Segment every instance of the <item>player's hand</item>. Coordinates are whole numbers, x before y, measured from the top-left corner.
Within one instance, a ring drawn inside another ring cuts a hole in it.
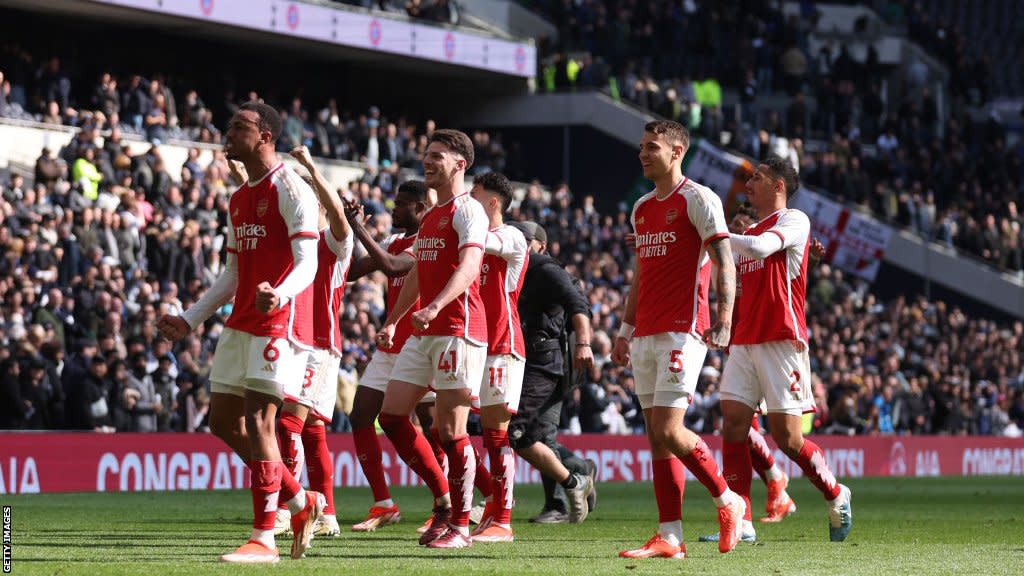
[[[822,242],[817,237],[811,240],[810,248],[810,252],[809,256],[811,261],[816,264],[825,258],[826,249]]]
[[[300,146],[296,147],[289,152],[289,155],[299,162],[303,166],[308,168],[314,164],[310,153],[307,147],[301,144]]]
[[[729,232],[736,234],[742,234],[750,225],[752,223],[750,217],[741,212],[735,215],[728,225]]]
[[[627,246],[631,249],[636,250],[636,233],[627,233],[625,236],[625,242]]]
[[[576,344],[573,360],[573,364],[574,370],[579,371],[590,370],[594,364],[593,352],[591,346],[583,346]]]
[[[621,337],[617,337],[614,343],[612,353],[612,359],[618,366],[626,366],[630,363],[631,357],[631,345],[629,341]]]
[[[267,282],[262,282],[257,287],[257,291],[255,299],[255,306],[260,312],[269,313],[279,307],[280,299],[274,288]]]
[[[162,336],[168,340],[173,341],[179,340],[190,332],[191,328],[185,320],[181,316],[163,315],[157,322],[157,329]]]
[[[396,326],[393,324],[385,324],[376,336],[376,341],[378,348],[391,348],[393,344],[393,340]]]
[[[240,185],[248,181],[247,171],[243,163],[237,160],[229,159],[227,161],[230,173],[234,180]]]
[[[364,224],[364,207],[358,200],[347,197],[342,199],[345,215],[350,224]]]
[[[717,350],[722,349],[728,346],[731,336],[731,324],[720,322],[717,323],[705,331],[703,337],[704,342],[709,348]]]
[[[432,304],[411,314],[412,322],[414,328],[419,331],[426,330],[429,326],[431,321],[435,320],[440,310]]]

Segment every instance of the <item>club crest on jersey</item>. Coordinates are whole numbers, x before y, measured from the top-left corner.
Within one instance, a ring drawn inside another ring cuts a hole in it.
[[[637,224],[640,225],[644,224],[645,219],[646,218],[642,216],[637,220]]]
[[[443,229],[447,226],[449,222],[449,218],[448,217],[444,217],[439,220],[439,221],[437,226],[439,230]]]
[[[665,218],[667,223],[670,224],[674,222],[678,217],[678,209],[672,209],[668,211],[667,210]]]
[[[260,200],[257,204],[256,211],[257,216],[262,218],[266,213],[268,209],[269,205],[269,200],[265,198]]]
[[[238,207],[236,207],[232,213],[232,219],[236,219],[239,217],[240,211]]]

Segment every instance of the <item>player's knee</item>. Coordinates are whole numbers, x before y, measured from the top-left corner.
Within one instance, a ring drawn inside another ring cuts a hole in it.
[[[408,421],[408,417],[405,416],[381,412],[378,419],[381,427],[390,438],[398,429],[404,425],[404,421]]]
[[[742,442],[746,441],[749,434],[749,420],[743,421],[739,421],[727,418],[723,420],[722,432],[723,440],[727,442]]]
[[[784,430],[772,435],[780,450],[788,457],[792,460],[797,458],[803,446],[803,437],[799,434],[790,434]]]
[[[354,429],[368,428],[373,426],[373,421],[377,415],[368,412],[358,407],[357,404],[349,415],[350,423]]]

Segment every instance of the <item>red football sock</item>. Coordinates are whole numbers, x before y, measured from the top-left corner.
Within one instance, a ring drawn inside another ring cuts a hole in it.
[[[307,426],[303,428],[302,437],[303,445],[306,456],[306,463],[309,476],[309,484],[311,489],[324,495],[327,503],[323,514],[335,515],[333,480],[333,466],[330,452],[327,446],[325,426]]]
[[[253,528],[261,530],[272,530],[275,524],[279,495],[281,488],[281,478],[283,470],[280,462],[274,461],[254,461],[250,464],[251,480],[251,491],[254,511]]]
[[[492,504],[493,521],[501,524],[510,524],[513,504],[513,491],[515,472],[515,455],[510,446],[507,431],[495,429],[484,429],[484,443],[488,452],[491,469],[490,477],[492,484],[494,497]],[[478,460],[477,475],[480,468]]]
[[[685,486],[685,469],[683,463],[674,456],[662,459],[653,460],[653,479],[654,489],[659,516],[659,523],[681,521],[681,510]]]
[[[379,417],[380,424],[399,455],[414,472],[422,478],[436,499],[449,492],[449,484],[431,451],[430,445],[424,436],[415,428],[407,415],[398,415],[381,413]]]
[[[304,489],[298,482],[297,478],[286,468],[283,462],[279,462],[279,468],[281,469],[280,490],[280,504],[283,507]]]
[[[834,500],[840,493],[839,485],[828,465],[823,452],[819,446],[805,438],[804,443],[796,459],[796,463],[800,466],[805,475],[822,493],[827,500]]]
[[[476,446],[471,443],[473,447],[474,456],[476,463],[475,478],[474,482],[475,486],[481,493],[484,498],[490,498],[493,493],[493,485],[491,472],[484,463]]]
[[[450,470],[448,480],[451,491],[452,506],[450,524],[457,527],[468,527],[473,495],[473,485],[476,468],[475,454],[468,436],[462,436],[444,444],[445,450],[448,457]]]
[[[436,460],[443,472],[446,478],[449,471],[448,459],[446,455],[441,441],[439,432],[437,428],[430,428],[427,437]]]
[[[372,426],[366,427],[353,429],[353,438],[357,456],[363,472],[371,488],[375,502],[391,499],[382,463],[382,452],[375,428]]]
[[[727,484],[720,471],[711,451],[703,440],[698,437],[694,449],[687,455],[681,459],[689,471],[708,489],[712,496],[716,498],[722,495],[728,488]]]
[[[294,477],[299,478],[303,466],[304,454],[302,448],[302,433],[304,426],[304,421],[294,414],[282,413],[277,424],[277,433],[280,452],[286,468]]]
[[[752,478],[750,450],[745,442],[723,442],[723,459],[725,478],[730,488],[744,498],[747,505],[744,517],[745,520],[752,520],[750,502],[750,495]]]
[[[753,469],[757,472],[761,479],[767,483],[767,478],[766,474],[775,464],[774,458],[770,449],[764,437],[759,431],[752,427],[749,431],[747,442],[750,459]]]

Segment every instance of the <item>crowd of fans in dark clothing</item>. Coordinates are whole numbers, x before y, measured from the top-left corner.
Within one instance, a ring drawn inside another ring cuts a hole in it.
[[[882,67],[873,48],[859,61],[845,45],[825,45],[814,55],[807,40],[817,18],[813,3],[805,3],[800,13],[785,17],[776,2],[755,0],[736,3],[682,1],[640,3],[598,0],[531,2],[559,27],[561,44],[549,67],[557,88],[607,88],[610,84],[621,98],[688,126],[693,133],[756,158],[772,153],[790,158],[800,167],[806,183],[863,206],[874,214],[1024,277],[1024,236],[1018,211],[1024,190],[1024,145],[1009,146],[1002,120],[996,116],[979,126],[969,118],[967,105],[988,102],[991,71],[986,54],[972,55],[958,26],[932,20],[919,4],[904,0],[872,3],[888,23],[906,30],[909,36],[949,68],[950,114],[943,119],[928,67],[920,59],[912,61],[903,72],[902,97],[886,103],[879,80]],[[722,88],[732,88],[740,95],[737,113],[722,109]],[[762,105],[766,94],[789,100],[784,106],[773,108]],[[568,53],[584,53],[570,67]]]

